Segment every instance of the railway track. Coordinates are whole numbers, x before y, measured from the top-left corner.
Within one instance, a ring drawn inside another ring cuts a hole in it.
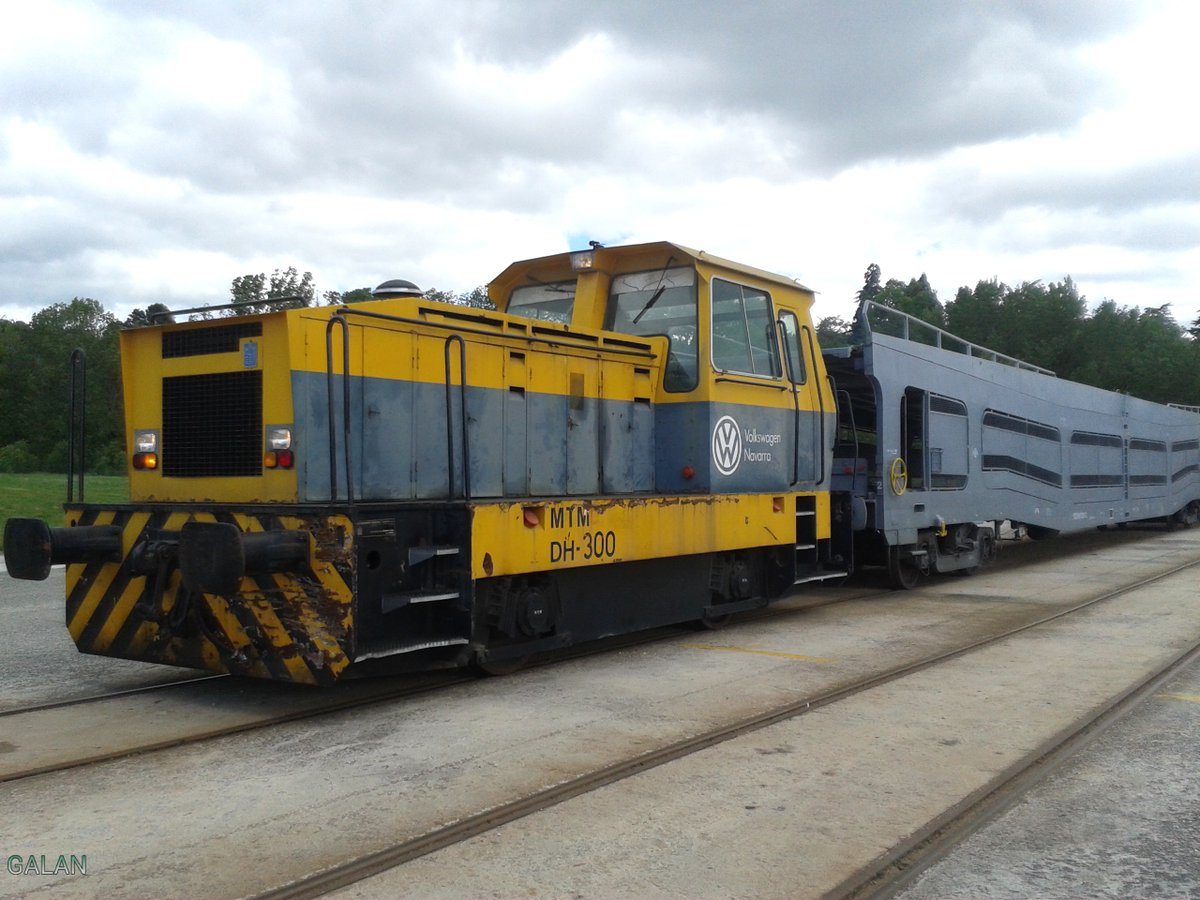
[[[268,898],[314,897],[355,883],[422,856],[441,850],[558,804],[770,726],[790,720],[870,690],[923,671],[1124,596],[1143,587],[1200,566],[1200,561],[1192,561],[974,640],[778,706],[604,766],[458,820],[256,895],[261,900]],[[1199,642],[1174,658],[1170,664],[1126,692],[1107,710],[1079,724],[1010,773],[1004,782],[934,821],[916,841],[899,848],[885,863],[859,872],[831,892],[832,896],[867,896],[879,892],[888,893],[901,884],[899,876],[923,859],[931,860],[1016,796],[1056,761],[1066,757],[1106,723],[1115,719],[1179,668],[1200,657]]]
[[[428,845],[412,863],[358,891],[436,874],[464,878],[481,867],[477,855],[491,846],[498,853],[513,845],[516,836],[554,824],[550,831],[567,838],[580,828],[615,847],[629,834],[625,850],[635,874],[637,855],[659,845],[636,839],[636,823],[648,821],[645,813],[614,828],[603,809],[635,807],[648,788],[660,801],[674,792],[680,773],[724,786],[726,775],[760,762],[783,765],[802,757],[759,755],[787,743],[812,760],[840,743],[836,723],[867,709],[866,750],[886,709],[884,697],[907,697],[894,713],[925,707],[923,683],[935,685],[981,670],[987,659],[1037,652],[1008,645],[840,704],[825,704],[829,712],[757,737],[717,740],[710,753],[685,755],[675,767],[639,753],[777,711],[781,699],[843,693],[890,661],[921,662],[1094,599],[1088,587],[1183,570],[1200,548],[1193,536],[1125,551],[1105,540],[1067,564],[1024,570],[1006,563],[977,578],[947,578],[911,594],[872,590],[869,582],[827,593],[856,603],[825,610],[810,610],[816,598],[799,594],[772,608],[764,617],[740,616],[738,627],[702,636],[689,629],[660,634],[655,646],[99,766],[78,766],[57,776],[16,780],[0,791],[0,815],[11,821],[14,846],[69,846],[99,852],[88,824],[95,817],[113,823],[104,841],[105,865],[79,885],[91,893],[120,888],[141,895],[192,892],[242,896],[294,884],[305,873],[330,872],[410,840],[441,836],[448,824],[518,817],[561,804],[481,843]],[[84,727],[60,743],[73,748],[148,721],[188,722],[188,717],[237,707],[240,713],[255,712],[241,692],[265,685],[229,678],[195,686],[187,703],[168,692],[110,700],[107,720],[88,703],[33,714],[48,717],[92,715],[97,728]],[[880,758],[873,767],[856,766],[844,787],[822,770],[800,787],[789,773],[778,782],[768,772],[743,785],[758,800],[761,779],[802,815],[787,828],[805,848],[805,861],[823,838],[803,836],[811,792],[870,784],[895,758]],[[1150,599],[1186,589],[1143,590],[1131,603],[1096,613],[1102,621],[1161,623],[1182,635],[1200,634],[1200,614]],[[576,801],[540,803],[543,788],[603,770],[612,774],[611,789],[590,794],[586,784]],[[196,861],[225,857],[229,839],[258,848],[251,861],[214,868]],[[856,856],[804,883],[830,886],[870,858]],[[923,803],[913,829],[959,801],[963,794]],[[1140,677],[1128,664],[1109,677],[1104,698]],[[1057,632],[1093,641],[1091,617]],[[646,780],[625,785],[619,769],[639,754],[635,764]],[[3,719],[4,739],[24,745],[25,732],[12,731],[15,716]],[[193,825],[221,814],[224,837]],[[934,737],[968,737],[943,718]],[[840,771],[860,754],[833,757],[822,765]],[[901,844],[911,829],[906,825],[876,846]],[[275,691],[275,713],[281,696],[321,697],[317,691]],[[645,871],[662,871],[664,861],[652,855],[642,861]],[[526,812],[511,812],[512,798],[533,798]],[[704,797],[740,811],[742,799]],[[680,839],[685,846],[700,837],[685,824]],[[540,882],[570,885],[571,871]],[[491,891],[491,881],[475,880],[471,892]],[[42,809],[48,814],[31,822],[24,810]],[[1054,631],[1023,640],[1041,646]],[[9,746],[0,747],[0,765],[13,758]],[[578,855],[534,854],[545,859],[578,859]],[[944,765],[957,766],[956,757],[939,751]],[[694,808],[681,823],[702,822]]]
[[[471,675],[456,673],[433,675],[393,677],[350,682],[322,691],[218,675],[202,676],[0,711],[0,719],[9,733],[23,736],[15,749],[0,756],[0,784],[130,756],[200,742],[408,698],[472,681]],[[736,622],[747,623],[778,616],[791,616],[822,606],[898,596],[890,588],[875,588],[869,580],[831,596],[803,591],[776,605],[736,616]],[[667,640],[691,633],[691,626],[685,625],[626,635],[532,662],[535,666]],[[1047,545],[1026,543],[1003,564],[1015,568],[1034,563],[1048,554]],[[1112,542],[1116,535],[1074,535],[1070,540],[1082,550]],[[150,718],[138,703],[149,696],[157,705],[177,703],[181,714],[173,717],[171,708],[156,708]],[[131,726],[115,732],[109,725],[114,721],[132,722]],[[1123,533],[1122,541],[1137,540],[1130,533]],[[206,711],[197,716],[197,704]]]
[[[1093,715],[1088,716],[1053,738],[1032,755],[1005,774],[1000,781],[962,803],[931,823],[903,847],[894,848],[893,857],[883,866],[873,866],[856,873],[827,895],[847,900],[881,900],[896,895],[910,885],[928,868],[947,856],[966,838],[1004,813],[1024,797],[1027,792],[1060,768],[1104,731],[1128,714],[1180,672],[1200,660],[1200,645],[1198,641],[1159,670],[1150,674]]]
[[[215,675],[208,675],[0,711],[0,719],[9,733],[23,735],[16,749],[0,756],[0,783],[111,761],[137,754],[160,750],[415,697],[476,680],[470,672],[384,677],[347,682],[321,690]],[[625,635],[532,661],[531,665],[549,664],[666,640],[692,633],[692,625],[682,625]],[[771,607],[738,616],[744,622],[826,605],[889,595],[891,591],[868,589],[833,598],[798,598],[800,602],[789,607]],[[172,717],[170,709],[157,709],[149,721],[131,703],[146,698],[178,704],[180,717]],[[116,721],[135,721],[135,725],[115,733],[107,724]],[[216,719],[197,719],[195,708],[198,702]],[[111,743],[104,748],[93,745],[97,735]]]

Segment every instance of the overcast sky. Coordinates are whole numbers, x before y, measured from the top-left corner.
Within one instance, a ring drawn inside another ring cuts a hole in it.
[[[19,320],[52,303],[90,295],[119,316],[158,300],[176,308],[226,300],[234,276],[290,266],[313,272],[319,290],[346,290],[404,276],[427,288],[464,291],[487,281],[510,262],[587,245],[670,240],[794,277],[820,292],[816,315],[849,315],[869,262],[905,281],[925,271],[944,302],[962,285],[993,277],[1010,284],[1072,276],[1089,300],[1152,307],[1166,304],[1187,325],[1200,308],[1200,78],[1195,71],[1200,5],[1191,0],[793,2],[628,0],[429,0],[150,3],[0,0],[0,316]]]

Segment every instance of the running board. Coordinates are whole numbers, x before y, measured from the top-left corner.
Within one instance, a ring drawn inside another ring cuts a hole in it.
[[[830,572],[814,575],[805,576],[794,581],[792,585],[796,585],[845,578],[849,576],[849,572],[841,571],[839,572]]]
[[[404,593],[390,593],[381,595],[381,611],[386,614],[413,604],[455,599],[459,597],[459,592],[406,592]]]
[[[385,648],[360,653],[354,657],[355,663],[370,659],[375,659],[423,650],[469,644],[467,638],[443,638],[404,645],[400,644]]]

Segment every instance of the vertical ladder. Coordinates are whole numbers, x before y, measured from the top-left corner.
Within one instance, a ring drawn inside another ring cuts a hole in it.
[[[811,496],[798,496],[796,500],[796,554],[797,574],[815,569],[819,563],[817,533],[816,497]]]
[[[411,547],[408,551],[408,565],[410,570],[427,563],[432,563],[432,567],[425,573],[425,586],[417,590],[384,592],[381,597],[381,609],[385,614],[413,604],[459,599],[460,591],[446,586],[438,565],[441,559],[460,555],[460,548],[455,546],[437,546],[435,547]]]
[[[818,519],[816,509],[816,496],[796,496],[795,579],[793,583],[798,584],[845,578],[849,573],[842,570],[828,570],[823,568],[820,543],[817,537]]]

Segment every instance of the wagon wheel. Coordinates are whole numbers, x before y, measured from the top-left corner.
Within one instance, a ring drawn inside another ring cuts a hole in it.
[[[1025,527],[1028,537],[1034,541],[1039,541],[1049,539],[1057,536],[1059,532],[1055,529],[1043,526],[1035,525],[1026,523]],[[1117,528],[1123,528],[1126,523],[1118,523]]]
[[[901,590],[910,590],[916,586],[920,578],[921,571],[911,558],[902,556],[902,548],[893,546],[888,548],[888,568],[889,582],[893,588]]]
[[[994,559],[996,546],[994,532],[984,528],[979,531],[977,540],[979,549],[979,564],[963,569],[957,570],[957,574],[964,576],[972,576],[978,573],[981,567]]]

